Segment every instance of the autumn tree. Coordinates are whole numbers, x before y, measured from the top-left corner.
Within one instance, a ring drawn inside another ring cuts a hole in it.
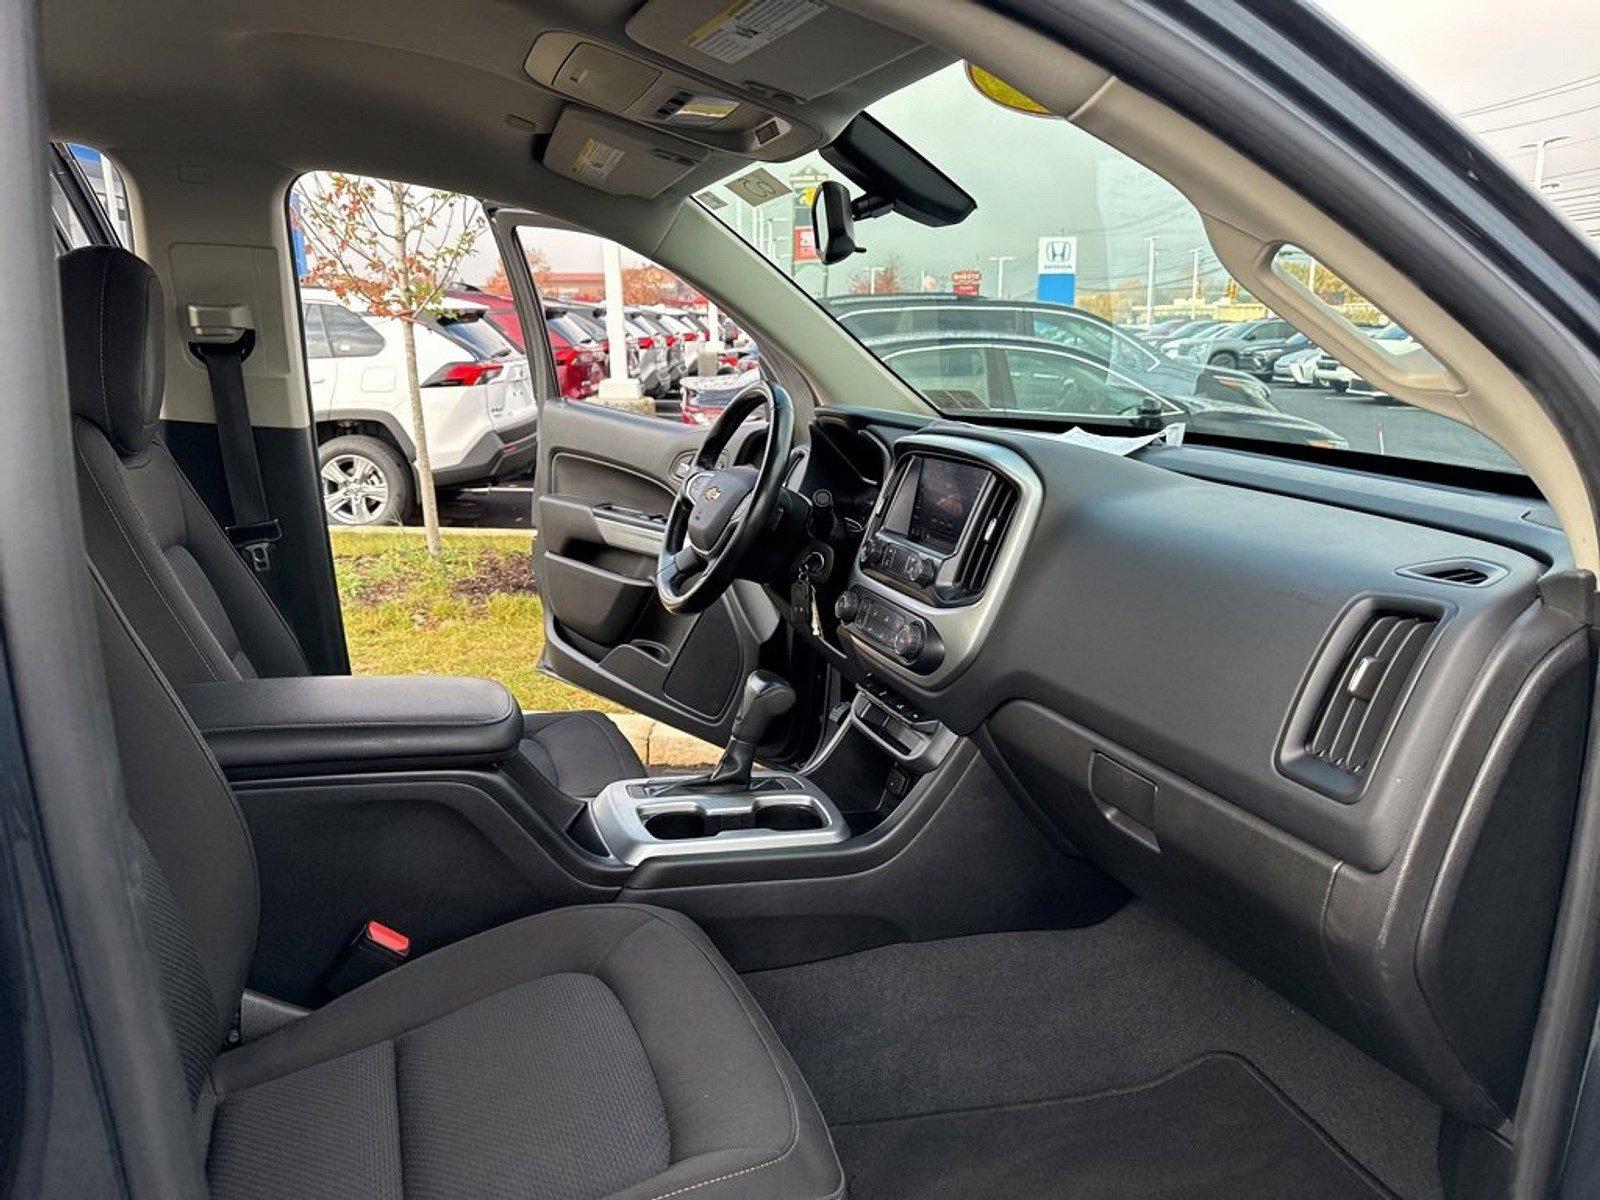
[[[908,291],[903,263],[897,255],[890,255],[880,264],[860,269],[851,276],[851,292],[857,294],[893,294]]]
[[[535,285],[543,293],[546,289],[550,273],[548,261],[542,250],[534,247],[524,247],[524,257]],[[503,262],[497,262],[494,272],[482,286],[483,291],[509,298],[512,294],[507,273]]]
[[[659,304],[665,302],[676,293],[678,281],[675,275],[656,265],[623,268],[622,274],[623,299],[626,304],[633,305]]]
[[[437,557],[440,547],[438,512],[417,361],[415,330],[417,322],[441,311],[449,284],[484,232],[483,214],[477,202],[455,193],[340,173],[318,173],[303,182],[297,220],[309,253],[308,283],[325,288],[374,317],[397,319],[401,329],[421,504],[428,552]]]

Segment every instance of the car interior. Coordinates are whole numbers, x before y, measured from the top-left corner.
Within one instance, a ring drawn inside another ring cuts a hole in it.
[[[6,878],[36,967],[10,989],[15,1029],[49,1031],[50,1054],[6,1063],[14,1082],[48,1075],[50,1102],[4,1119],[12,1194],[255,1197],[1409,1197],[1555,1196],[1593,1023],[1595,831],[1587,785],[1594,675],[1595,359],[1547,275],[1473,289],[1466,274],[1560,262],[1560,234],[1500,235],[1491,199],[1445,220],[1452,142],[1404,126],[1409,175],[1297,95],[1267,89],[1237,38],[1277,39],[1308,89],[1338,47],[1351,106],[1405,102],[1404,86],[1307,12],[1275,27],[1242,5],[1225,31],[1189,4],[984,5],[964,0],[387,0],[48,0],[5,24],[19,101],[8,154],[83,142],[113,159],[126,192],[131,245],[85,206],[77,245],[52,244],[41,188],[8,180],[3,259],[38,295],[7,334],[36,341],[9,402],[0,514],[6,751],[35,824],[7,826],[47,864]],[[1423,467],[1312,445],[1275,452],[1217,437],[1106,454],[1051,420],[940,412],[695,195],[733,174],[819,152],[856,184],[856,203],[821,214],[817,236],[966,220],[974,197],[863,109],[956,63],[993,71],[1035,104],[1148,168],[1195,205],[1214,253],[1249,291],[1396,401],[1458,421],[1493,441],[1525,474]],[[287,194],[300,175],[330,168],[416,182],[482,199],[520,309],[540,395],[532,547],[549,673],[725,749],[709,773],[653,773],[602,714],[524,711],[497,680],[351,673],[317,472]],[[609,237],[690,280],[760,343],[762,374],[705,428],[562,396],[518,231],[555,225]],[[1408,330],[1415,344],[1386,354],[1276,264],[1285,245],[1313,252]],[[82,177],[58,160],[54,178],[90,205]]]

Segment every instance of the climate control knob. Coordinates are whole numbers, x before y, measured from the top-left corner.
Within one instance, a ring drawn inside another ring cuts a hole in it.
[[[893,648],[896,654],[907,663],[913,662],[922,652],[926,643],[926,633],[922,622],[918,619],[913,618],[900,627],[893,637]]]
[[[834,608],[835,616],[841,623],[849,624],[860,614],[862,607],[861,597],[853,588],[844,592],[837,598]]]
[[[908,581],[916,585],[925,585],[932,582],[937,572],[937,568],[932,559],[916,556],[910,562],[906,572]]]

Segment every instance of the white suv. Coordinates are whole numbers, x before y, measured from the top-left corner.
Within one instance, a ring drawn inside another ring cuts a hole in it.
[[[403,346],[398,319],[365,317],[342,305],[330,291],[302,288],[303,323],[325,507],[329,522],[344,524],[394,524],[404,519],[416,497],[415,457]],[[537,450],[537,410],[527,360],[487,319],[484,306],[451,300],[442,315],[418,323],[415,340],[433,474],[439,487],[461,486],[520,474],[532,464]]]

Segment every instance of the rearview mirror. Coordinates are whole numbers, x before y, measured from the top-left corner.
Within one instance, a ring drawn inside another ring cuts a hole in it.
[[[846,260],[862,249],[854,241],[854,219],[848,190],[841,182],[830,180],[818,184],[813,195],[811,214],[814,240],[817,252],[824,265],[835,265]]]

